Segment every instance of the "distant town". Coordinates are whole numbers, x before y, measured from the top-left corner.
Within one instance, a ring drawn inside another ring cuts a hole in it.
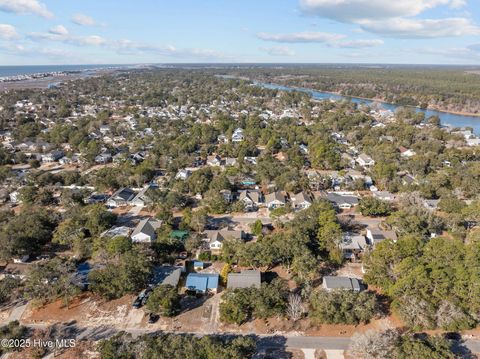
[[[24,340],[57,337],[75,339],[75,347],[1,347],[0,353],[19,357],[73,357],[134,358],[145,350],[146,343],[164,359],[178,346],[187,358],[195,355],[187,350],[218,353],[220,358],[280,357],[297,358],[363,357],[368,358],[453,358],[480,353],[480,138],[474,129],[443,124],[441,118],[416,111],[416,103],[400,104],[394,112],[377,103],[365,104],[344,100],[314,99],[306,92],[264,88],[258,82],[279,83],[278,73],[267,67],[200,67],[128,68],[97,73],[91,77],[62,81],[46,88],[17,88],[4,91],[0,97],[0,245],[1,271],[0,290],[2,338]],[[295,86],[298,78],[315,88],[315,68],[282,67],[284,83]],[[29,80],[60,75],[56,73],[0,78],[0,82]],[[473,100],[464,105],[473,113]],[[160,333],[157,342],[148,337]],[[433,68],[429,76],[442,72]]]

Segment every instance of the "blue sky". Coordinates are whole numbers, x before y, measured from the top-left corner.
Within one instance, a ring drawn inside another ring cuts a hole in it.
[[[394,63],[440,64],[480,64],[480,0],[206,0],[0,0],[0,65],[69,64],[105,63],[110,64],[139,63],[228,62]]]

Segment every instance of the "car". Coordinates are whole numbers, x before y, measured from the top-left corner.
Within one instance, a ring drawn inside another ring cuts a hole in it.
[[[158,321],[159,317],[160,316],[154,313],[149,313],[148,316],[148,323],[151,324],[152,324]]]
[[[188,256],[188,252],[184,251],[182,252],[180,252],[177,257],[177,258],[182,259],[186,259]]]
[[[138,309],[142,306],[142,299],[141,299],[137,297],[134,302],[133,301],[132,307]]]

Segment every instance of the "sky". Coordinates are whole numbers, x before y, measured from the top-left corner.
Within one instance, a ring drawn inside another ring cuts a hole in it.
[[[480,0],[161,0],[0,0],[0,65],[101,64],[180,63],[381,63],[406,64],[480,64]]]

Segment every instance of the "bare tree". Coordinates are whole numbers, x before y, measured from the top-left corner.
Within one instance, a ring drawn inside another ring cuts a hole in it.
[[[459,322],[468,322],[468,318],[466,314],[458,307],[449,301],[444,300],[441,303],[436,313],[436,322],[439,327],[447,329],[452,323]]]
[[[288,304],[287,313],[291,320],[296,321],[300,319],[305,311],[305,309],[301,299],[300,295],[291,293],[288,298]]]
[[[352,337],[352,344],[350,345],[350,349],[356,358],[371,359],[380,359],[391,358],[400,333],[393,329],[389,329],[380,332],[372,330],[369,330],[363,333],[355,333]]]

